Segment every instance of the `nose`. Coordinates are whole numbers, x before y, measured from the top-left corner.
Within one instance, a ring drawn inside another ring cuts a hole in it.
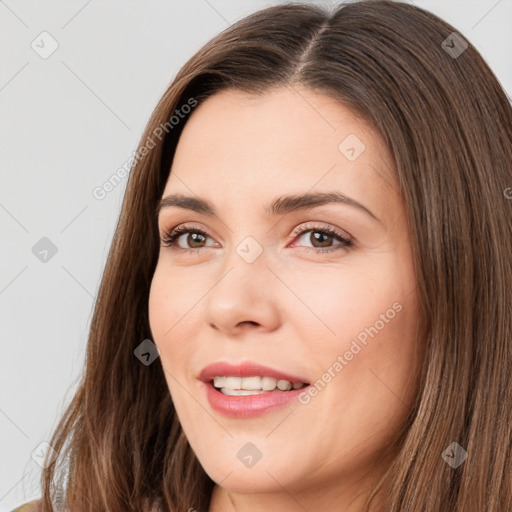
[[[278,327],[281,317],[279,303],[279,281],[267,266],[267,260],[262,253],[255,261],[248,263],[233,250],[233,257],[228,258],[206,297],[204,303],[204,318],[207,325],[230,336],[234,336],[248,330],[272,331]]]

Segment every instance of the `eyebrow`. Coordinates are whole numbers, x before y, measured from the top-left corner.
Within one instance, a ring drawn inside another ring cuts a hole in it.
[[[373,214],[370,210],[360,203],[353,199],[338,192],[319,192],[315,193],[309,193],[276,197],[265,210],[266,214],[273,216],[283,215],[293,211],[306,210],[332,203],[337,203],[342,204],[356,208],[365,213],[381,224],[383,222]],[[208,201],[204,199],[180,194],[173,194],[162,198],[158,203],[155,212],[157,217],[162,209],[170,207],[176,207],[194,211],[209,216],[216,216],[215,207]]]

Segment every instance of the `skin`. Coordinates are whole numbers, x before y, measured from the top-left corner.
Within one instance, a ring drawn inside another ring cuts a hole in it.
[[[394,174],[394,161],[378,133],[339,102],[301,86],[277,88],[258,96],[232,90],[216,93],[193,111],[182,133],[163,196],[177,192],[207,199],[216,207],[216,218],[175,207],[161,209],[158,220],[160,234],[178,225],[193,223],[209,235],[198,240],[182,234],[176,251],[162,245],[151,287],[149,302],[150,325],[174,404],[185,435],[207,474],[216,482],[209,512],[326,511],[360,512],[371,485],[381,476],[391,458],[377,459],[404,422],[416,393],[422,353],[416,339],[419,315],[416,280],[405,208]],[[197,375],[206,365],[219,360],[233,361],[252,360],[317,382],[329,368],[334,376],[306,405],[296,401],[252,419],[232,419],[212,410]],[[365,205],[381,222],[363,211],[344,204],[331,204],[273,217],[263,211],[277,195],[338,191]],[[337,372],[331,369],[338,356],[346,353],[357,336],[384,316],[388,319],[373,337]],[[294,228],[308,224],[331,227],[353,240],[354,246],[346,248],[335,238],[314,238],[315,229],[293,236]],[[250,235],[264,250],[254,262],[248,264],[236,251],[237,246]],[[366,147],[353,162],[338,147],[349,134],[355,134]],[[240,462],[236,453],[251,441],[263,455],[250,469]],[[401,308],[391,320],[385,313],[398,303]],[[199,247],[194,254],[178,249]]]

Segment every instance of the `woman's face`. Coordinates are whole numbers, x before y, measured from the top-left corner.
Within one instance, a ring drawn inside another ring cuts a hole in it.
[[[415,337],[418,321],[417,289],[405,209],[393,172],[393,159],[377,133],[340,103],[306,88],[279,88],[258,96],[231,90],[217,93],[198,106],[185,125],[162,198],[177,194],[192,198],[188,201],[168,201],[160,210],[158,224],[161,236],[178,225],[191,231],[179,233],[170,247],[162,244],[149,298],[150,325],[175,407],[186,437],[207,474],[223,488],[216,487],[214,497],[227,496],[240,508],[246,498],[253,507],[269,499],[270,509],[293,510],[297,503],[309,510],[330,509],[328,504],[358,502],[363,474],[379,475],[383,468],[376,460],[404,422],[417,388],[414,360],[421,355]],[[282,373],[291,378],[292,390],[262,391],[262,386],[274,387]],[[234,368],[213,368],[205,375],[202,369],[216,362],[230,363]],[[210,382],[215,376],[236,378],[216,382],[228,389],[219,392]],[[238,367],[245,362],[268,367],[255,369]],[[250,394],[240,396],[240,387],[255,388]],[[201,202],[208,202],[214,215]]]

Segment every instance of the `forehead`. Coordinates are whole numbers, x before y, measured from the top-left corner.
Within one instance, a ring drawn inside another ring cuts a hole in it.
[[[398,187],[394,177],[394,165],[392,157],[380,136],[367,122],[359,118],[338,101],[310,90],[293,86],[276,89],[260,95],[254,95],[235,90],[226,90],[215,94],[196,107],[184,128],[177,146],[170,174],[163,195],[171,193],[195,194],[227,205],[242,201],[247,205],[256,202],[266,204],[274,197],[283,194],[336,190],[352,197],[371,208],[380,218],[400,206]]]

